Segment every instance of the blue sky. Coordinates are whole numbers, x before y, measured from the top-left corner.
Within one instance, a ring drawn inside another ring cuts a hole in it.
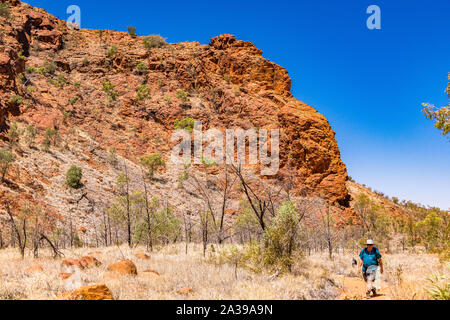
[[[430,102],[445,105],[448,101],[444,91],[450,66],[450,1],[446,0],[407,0],[285,1],[152,1],[58,0],[27,0],[29,4],[43,8],[61,19],[67,19],[66,7],[73,4],[80,6],[82,14],[82,28],[107,29],[126,31],[129,25],[136,26],[138,35],[161,34],[170,42],[197,41],[206,45],[212,37],[225,33],[235,34],[238,39],[251,41],[264,52],[263,56],[285,67],[291,76],[293,94],[300,100],[313,106],[328,118],[334,130],[345,163],[351,176],[356,180],[392,196],[446,209],[450,209],[450,140],[441,135],[421,114],[421,102]],[[373,3],[381,8],[381,30],[368,30],[366,8]]]

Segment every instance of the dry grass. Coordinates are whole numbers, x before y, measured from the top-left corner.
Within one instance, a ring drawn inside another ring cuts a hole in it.
[[[429,283],[428,279],[436,274],[450,275],[450,268],[444,264],[440,262],[437,255],[428,254],[406,253],[398,253],[396,254],[386,254],[383,256],[384,266],[384,273],[381,277],[381,287],[384,295],[384,299],[395,300],[425,300],[430,298],[428,293]],[[351,263],[353,258],[357,259],[357,255],[345,253],[334,256],[333,262],[328,259],[326,254],[314,254],[307,259],[318,267],[327,269],[331,274],[335,275],[338,283],[345,286],[344,279],[362,279],[357,267],[353,267]],[[359,292],[354,292],[354,296],[362,296],[364,291]],[[365,289],[363,285],[361,287]]]
[[[42,251],[39,260],[28,256],[22,261],[17,250],[9,249],[0,251],[0,299],[54,299],[59,294],[85,285],[106,284],[116,299],[136,300],[147,299],[256,299],[282,300],[297,299],[333,299],[339,295],[339,291],[324,269],[317,268],[302,275],[288,275],[269,281],[269,274],[256,274],[238,269],[238,279],[235,278],[234,267],[227,265],[215,266],[202,257],[200,245],[190,245],[188,255],[185,255],[183,244],[167,246],[155,253],[148,253],[152,257],[147,260],[136,259],[133,254],[145,251],[143,247],[132,250],[125,246],[96,249],[63,250],[66,257],[78,258],[94,252],[94,256],[102,262],[102,266],[77,272],[68,280],[60,280],[59,273],[68,271],[61,267],[61,259],[45,258],[44,254],[50,256],[50,252]],[[124,257],[131,260],[137,265],[138,277],[120,277],[113,279],[104,274],[108,265]],[[27,268],[37,263],[43,267],[44,272],[26,272]],[[188,295],[180,295],[176,292],[183,287],[193,288],[193,292]],[[148,269],[157,271],[161,277],[141,272]]]
[[[64,251],[66,257],[77,258],[93,253],[94,256],[102,262],[102,266],[77,272],[68,280],[59,279],[59,273],[68,271],[61,267],[61,259],[53,260],[50,256],[50,252],[42,251],[39,260],[28,256],[22,261],[17,250],[7,249],[0,251],[0,299],[54,299],[61,293],[72,290],[84,285],[106,284],[116,299],[136,300],[169,299],[235,299],[239,300],[256,299],[280,300],[303,299],[338,299],[342,291],[339,276],[358,277],[357,270],[351,267],[351,254],[341,254],[332,261],[328,260],[325,254],[315,254],[309,257],[295,270],[294,274],[281,276],[271,281],[268,274],[256,274],[239,269],[237,281],[234,274],[234,267],[227,265],[215,266],[202,257],[200,245],[190,245],[188,255],[184,254],[184,244],[166,246],[155,253],[149,253],[151,259],[145,260],[137,259],[133,254],[145,251],[143,247],[132,250],[125,246],[96,249],[84,248]],[[424,285],[426,280],[432,273],[445,271],[435,256],[427,255],[407,255],[400,254],[385,256],[386,272],[384,276],[384,284],[389,290],[390,299],[423,299],[427,297]],[[122,258],[132,259],[138,268],[138,277],[121,276],[114,279],[104,274],[108,265]],[[27,268],[37,263],[43,267],[44,272],[26,272]],[[193,292],[188,295],[181,295],[176,292],[183,287],[193,288]],[[141,272],[148,269],[158,271],[158,276]],[[397,267],[403,265],[403,273],[399,276]]]

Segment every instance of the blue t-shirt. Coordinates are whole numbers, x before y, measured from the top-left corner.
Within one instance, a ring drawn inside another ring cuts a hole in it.
[[[370,251],[366,248],[363,249],[360,254],[360,258],[362,259],[363,263],[363,271],[365,271],[369,266],[378,265],[378,260],[382,257],[379,251],[376,247],[373,247],[371,251]]]

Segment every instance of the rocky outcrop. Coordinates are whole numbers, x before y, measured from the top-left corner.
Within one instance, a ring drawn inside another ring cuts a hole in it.
[[[76,217],[77,230],[87,230],[86,237],[112,199],[114,183],[119,171],[108,163],[108,150],[113,147],[122,161],[127,161],[133,180],[140,180],[139,158],[147,154],[157,152],[168,158],[173,144],[170,140],[175,121],[188,117],[203,121],[204,128],[281,129],[281,169],[278,175],[265,180],[284,184],[290,178],[294,183],[293,195],[324,198],[343,207],[348,207],[350,198],[346,187],[347,175],[333,132],[326,118],[311,107],[294,98],[291,92],[291,79],[284,68],[264,58],[260,49],[250,42],[238,40],[233,34],[214,37],[207,46],[192,42],[169,44],[160,48],[145,49],[142,37],[132,38],[127,33],[68,28],[65,22],[54,17],[42,10],[17,1],[9,1],[15,22],[0,16],[0,27],[3,32],[0,42],[0,132],[0,146],[9,139],[6,130],[10,121],[17,121],[23,128],[32,124],[37,130],[36,144],[41,143],[47,128],[56,128],[63,144],[54,154],[45,154],[33,148],[26,157],[19,157],[16,165],[19,171],[12,169],[7,178],[21,187],[19,193],[0,190],[1,195],[13,202],[26,198],[35,199],[57,215],[67,218],[69,212]],[[74,162],[83,167],[86,197],[64,189],[64,170]],[[180,199],[195,205],[196,199],[186,194],[179,195],[175,192],[162,192],[165,185],[159,185],[152,193],[169,200],[181,209],[188,212],[187,204],[181,204]],[[137,90],[143,83],[149,88],[150,93],[145,99],[138,99]],[[103,89],[103,83],[112,83],[115,96],[113,100]],[[189,99],[183,101],[176,93],[180,88],[189,93]],[[178,174],[169,167],[165,173],[168,181]],[[136,70],[139,63],[144,64],[148,70]]]

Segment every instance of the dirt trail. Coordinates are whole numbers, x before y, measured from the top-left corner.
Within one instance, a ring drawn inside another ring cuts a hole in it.
[[[388,295],[388,284],[381,280],[381,290],[377,291],[377,296],[373,297],[367,298],[365,294],[367,290],[366,284],[362,278],[349,277],[343,276],[337,276],[336,279],[337,282],[342,285],[343,289],[340,298],[342,300],[389,300],[393,299]]]

